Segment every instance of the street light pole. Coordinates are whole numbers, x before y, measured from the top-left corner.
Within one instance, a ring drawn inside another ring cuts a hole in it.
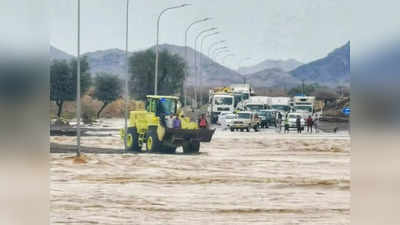
[[[227,46],[224,46],[217,48],[213,50],[211,54],[211,58],[215,60],[213,61],[215,61],[216,54],[220,51],[224,50],[228,50],[228,47]]]
[[[231,51],[227,48],[223,48],[225,49],[221,49],[215,52],[214,57],[215,61],[217,61],[217,59],[219,55],[219,54],[229,52]]]
[[[224,43],[227,41],[225,40],[220,40],[222,41],[218,41],[211,44],[208,49],[208,54],[207,54],[209,58],[211,56],[211,52],[212,48],[219,44]]]
[[[159,52],[159,26],[161,17],[166,11],[174,9],[182,8],[188,6],[190,6],[190,4],[185,4],[177,6],[167,8],[161,11],[158,17],[157,22],[156,42],[156,51],[155,70],[155,78],[154,83],[155,81],[154,88],[154,95],[157,95],[158,93],[158,70]]]
[[[76,114],[77,120],[77,157],[80,157],[81,153],[80,152],[80,129],[81,111],[80,88],[80,40],[80,0],[78,0],[77,13],[77,87],[76,92],[77,104],[76,108],[77,108]]]
[[[190,24],[185,31],[185,62],[187,62],[188,61],[187,56],[188,47],[187,46],[188,33],[192,26],[196,24],[210,20],[212,19],[208,17],[203,19],[197,20],[195,21]],[[184,93],[184,103],[186,106],[186,96]],[[185,79],[187,76],[186,74]],[[182,88],[184,88],[183,86]]]
[[[197,59],[197,53],[196,55],[197,49],[197,42],[200,37],[204,34],[208,32],[209,32],[213,31],[217,29],[216,27],[211,27],[213,28],[206,29],[201,31],[196,37],[194,43],[195,48],[194,57],[195,75],[195,85],[194,89],[195,93],[195,97],[196,107],[198,103],[198,96],[196,88],[196,86],[198,83],[198,77],[197,70],[198,72]]]
[[[203,51],[203,46],[204,40],[211,36],[213,36],[218,34],[221,32],[213,32],[215,33],[208,34],[202,37],[200,46],[200,50],[198,54],[200,55]],[[199,89],[202,90],[202,69],[201,62],[201,58],[199,55]],[[200,95],[200,105],[202,105],[203,101],[203,95]]]
[[[124,89],[125,93],[125,104],[124,123],[124,129],[125,133],[124,138],[124,148],[125,154],[127,151],[127,142],[128,116],[129,93],[128,85],[129,79],[129,67],[128,48],[129,26],[129,4],[130,0],[126,0],[126,37],[125,41],[126,41],[125,45],[126,45],[125,51],[126,65],[126,70],[125,85]]]

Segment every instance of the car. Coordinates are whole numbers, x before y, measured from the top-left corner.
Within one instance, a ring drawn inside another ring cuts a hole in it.
[[[301,124],[301,128],[304,129],[305,124],[305,120],[302,118],[302,114],[301,113],[297,113],[293,112],[292,113],[288,113],[287,117],[288,119],[290,129],[291,128],[295,128],[297,127],[296,124],[297,117],[300,117]]]
[[[221,125],[226,115],[229,115],[233,113],[231,112],[222,112],[218,115],[217,122],[215,122],[219,125]]]
[[[236,114],[230,113],[232,114],[226,114],[222,117],[221,118],[220,122],[221,126],[225,129],[230,127],[233,121],[237,116],[237,114]]]
[[[237,117],[234,119],[233,120],[230,126],[230,129],[232,132],[236,130],[244,131],[245,129],[248,133],[250,130],[250,129],[254,129],[255,132],[257,132],[260,125],[260,119],[256,113],[249,111],[243,111],[237,113]]]
[[[276,111],[274,110],[262,110],[258,113],[260,114],[261,123],[261,127],[266,128],[268,128],[270,126],[275,126],[276,128]]]

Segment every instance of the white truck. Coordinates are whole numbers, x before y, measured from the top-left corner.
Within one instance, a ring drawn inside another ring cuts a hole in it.
[[[211,123],[216,123],[218,119],[218,115],[222,112],[233,112],[235,108],[234,105],[235,104],[234,97],[232,93],[230,88],[223,87],[225,88],[216,88],[210,89],[209,94],[209,99],[208,112],[210,117]]]
[[[260,110],[269,109],[269,106],[271,102],[271,98],[267,96],[251,96],[250,99],[245,102],[245,109],[249,111],[259,112]]]
[[[271,97],[270,99],[270,103],[271,109],[281,112],[281,114],[285,115],[286,114],[290,112],[292,108],[291,105],[292,105],[292,101],[290,97]]]
[[[230,89],[231,87],[232,92],[236,99],[236,105],[241,101],[249,100],[250,96],[254,95],[254,92],[250,85],[251,84],[231,84]]]
[[[314,96],[297,96],[293,97],[294,108],[295,112],[301,114],[302,118],[306,119],[307,118],[310,116],[312,116],[314,112],[314,108],[315,98]]]
[[[232,84],[230,87],[232,91],[232,93],[235,99],[235,108],[242,111],[243,110],[245,110],[245,102],[247,102],[250,98],[250,97],[254,95],[254,91],[251,87],[250,84]]]

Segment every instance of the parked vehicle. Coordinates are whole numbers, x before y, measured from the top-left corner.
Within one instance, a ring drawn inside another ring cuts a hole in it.
[[[247,130],[245,131],[249,132],[251,128],[252,130],[253,128],[256,133],[258,131],[260,124],[260,119],[256,113],[249,111],[243,111],[237,113],[237,117],[234,119],[233,119],[230,129],[232,132],[236,130],[241,130],[239,131]]]
[[[221,117],[220,118],[220,123],[221,127],[225,129],[230,128],[234,120],[237,116],[237,114],[233,114],[234,113],[230,114],[225,114]]]
[[[302,115],[301,113],[293,112],[292,113],[288,113],[288,118],[289,126],[290,128],[294,128],[298,127],[296,125],[297,116],[298,118],[300,115],[301,121],[301,128],[304,129],[305,123],[305,121],[303,117],[302,119]]]
[[[275,127],[277,126],[276,122],[277,120],[276,116],[277,117],[276,113],[278,113],[274,110],[261,110],[259,113],[259,114],[261,121],[261,127],[264,128],[268,128],[270,126],[275,126]]]
[[[315,96],[295,96],[293,99],[294,104],[294,108],[295,112],[300,113],[302,117],[303,118],[305,119],[313,115],[314,109]]]
[[[221,124],[223,121],[226,115],[232,114],[232,112],[221,112],[218,116],[216,123],[216,124],[221,125]]]
[[[216,123],[218,119],[219,114],[223,113],[221,112],[226,112],[233,113],[234,109],[234,103],[235,105],[234,97],[232,94],[232,90],[229,88],[224,87],[222,88],[216,88],[210,89],[209,94],[209,101],[208,112],[210,116],[211,122],[212,123]]]
[[[286,115],[286,113],[288,113],[292,111],[292,106],[291,108],[292,102],[292,101],[290,97],[271,97],[271,101],[270,99],[271,104],[271,108],[275,110],[279,111],[283,114],[281,115]]]

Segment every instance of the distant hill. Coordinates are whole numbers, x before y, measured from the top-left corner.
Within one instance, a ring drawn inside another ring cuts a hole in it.
[[[256,68],[268,67],[250,74],[245,75],[247,81],[256,87],[284,87],[289,88],[300,84],[303,79],[307,82],[317,82],[323,85],[333,86],[342,85],[348,85],[350,81],[350,43],[347,43],[343,46],[336,49],[323,58],[300,66],[291,71],[287,71],[291,67],[295,67],[301,63],[295,60],[267,60],[262,63]],[[202,73],[200,76],[204,87],[212,87],[232,84],[233,83],[241,83],[243,80],[243,76],[237,72],[222,65],[212,60],[205,55],[200,53]],[[107,72],[124,76],[125,72],[125,51],[118,49],[109,49],[105,50],[85,53],[84,56],[87,56],[92,74],[99,72]],[[188,47],[188,56],[187,60],[189,76],[185,85],[193,85],[194,81],[194,67],[193,58],[195,50]],[[184,58],[185,54],[185,47],[174,45],[164,44],[159,46],[161,50],[167,49],[171,54],[176,54]],[[56,48],[50,47],[50,59],[70,59],[74,57]],[[135,53],[129,52],[130,56]]]
[[[296,86],[301,82],[296,78],[294,77],[289,73],[279,68],[273,68],[269,69],[266,69],[246,76],[248,81],[252,86],[257,87],[270,87],[291,88]]]
[[[345,45],[338,48],[333,51],[323,58],[298,67],[294,70],[290,72],[292,76],[300,80],[303,80],[311,82],[315,82],[326,85],[331,86],[344,85],[348,85],[350,81],[350,42],[347,42]]]
[[[265,60],[253,66],[239,68],[238,71],[242,74],[250,74],[259,72],[264,70],[276,68],[280,69],[283,71],[288,72],[295,69],[300,66],[304,64],[294,59],[289,59],[287,60]]]
[[[55,60],[53,59],[62,60],[69,60],[74,57],[73,56],[59,49],[52,46],[50,46],[50,51],[49,49],[50,56],[50,60]]]
[[[91,72],[93,74],[100,72],[106,72],[116,74],[122,76],[124,75],[126,70],[125,53],[123,50],[117,49],[109,49],[98,51],[85,53],[83,56],[87,56]],[[232,83],[242,82],[243,80],[240,74],[235,71],[221,65],[213,61],[205,55],[200,54],[202,71],[201,79],[204,86],[211,86],[228,85]],[[189,68],[189,76],[185,85],[192,85],[194,81],[194,49],[188,47],[188,54],[187,61]],[[160,45],[160,50],[168,50],[171,54],[176,54],[183,58],[185,57],[185,48],[181,46],[165,44]],[[52,59],[69,59],[73,57],[56,48],[52,47],[50,54]],[[133,55],[135,53],[130,52],[129,55]]]
[[[241,83],[243,80],[242,76],[237,72],[222,65],[212,60],[205,55],[200,52],[198,60],[201,57],[201,61],[202,73],[200,77],[204,86],[210,87],[215,86],[228,85],[232,83]],[[194,60],[194,56],[195,50],[189,47],[188,48],[187,59],[186,61],[189,67],[189,74],[192,75],[188,77],[187,84],[192,85],[194,81],[194,77],[193,74],[195,73]],[[164,44],[159,46],[161,50],[168,50],[170,53],[180,55],[183,59],[185,56],[185,48],[180,46]]]

